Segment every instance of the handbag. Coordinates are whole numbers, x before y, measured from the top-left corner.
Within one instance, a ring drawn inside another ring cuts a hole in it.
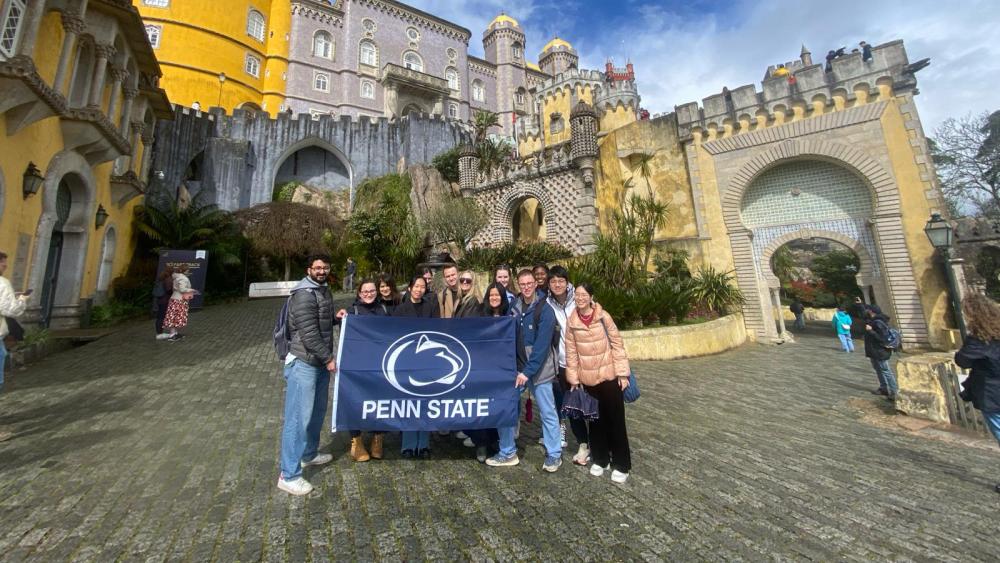
[[[634,373],[634,371],[630,370],[629,377],[629,385],[623,392],[623,398],[626,403],[634,403],[640,396],[640,392]],[[608,349],[610,352],[611,346],[611,342],[607,327],[603,318],[599,319],[608,341]]]
[[[573,419],[580,419],[586,421],[593,421],[599,419],[598,401],[584,390],[582,386],[578,386],[568,391],[564,397],[561,413],[568,418]]]

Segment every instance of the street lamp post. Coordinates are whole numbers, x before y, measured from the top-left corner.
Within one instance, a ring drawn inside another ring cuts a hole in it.
[[[961,303],[961,296],[952,263],[951,250],[953,239],[953,230],[948,221],[944,220],[939,213],[933,213],[925,226],[924,230],[934,248],[941,251],[944,261],[949,288],[950,298],[958,328],[964,341],[966,337],[966,328]]]

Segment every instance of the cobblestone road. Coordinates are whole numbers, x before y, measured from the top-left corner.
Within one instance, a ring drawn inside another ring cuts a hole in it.
[[[537,424],[521,428],[521,466],[493,469],[476,463],[454,439],[434,437],[435,460],[398,460],[398,440],[391,437],[386,461],[355,464],[346,456],[346,436],[325,434],[321,448],[336,455],[331,465],[306,471],[318,490],[305,499],[291,497],[275,489],[282,386],[268,336],[279,300],[213,308],[194,315],[188,338],[178,343],[155,342],[146,323],[57,356],[12,375],[0,400],[0,424],[16,435],[0,445],[0,560],[281,561],[465,559],[702,560],[996,560],[1000,555],[1000,497],[991,488],[1000,475],[1000,451],[939,441],[868,425],[849,400],[881,405],[868,391],[875,379],[864,357],[838,354],[833,338],[803,337],[798,344],[773,347],[751,345],[720,356],[680,361],[636,363],[644,397],[627,411],[635,466],[628,484],[619,487],[567,462],[557,474],[543,474]]]

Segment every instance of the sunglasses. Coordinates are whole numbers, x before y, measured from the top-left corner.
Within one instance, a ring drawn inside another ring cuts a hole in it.
[[[473,280],[472,279],[464,278],[459,281],[463,284],[472,284],[473,282]]]

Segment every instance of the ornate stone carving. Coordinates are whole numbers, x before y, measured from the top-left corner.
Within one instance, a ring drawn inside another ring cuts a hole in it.
[[[77,14],[73,12],[63,12],[61,15],[61,19],[64,30],[68,33],[79,36],[86,30],[86,22]]]

